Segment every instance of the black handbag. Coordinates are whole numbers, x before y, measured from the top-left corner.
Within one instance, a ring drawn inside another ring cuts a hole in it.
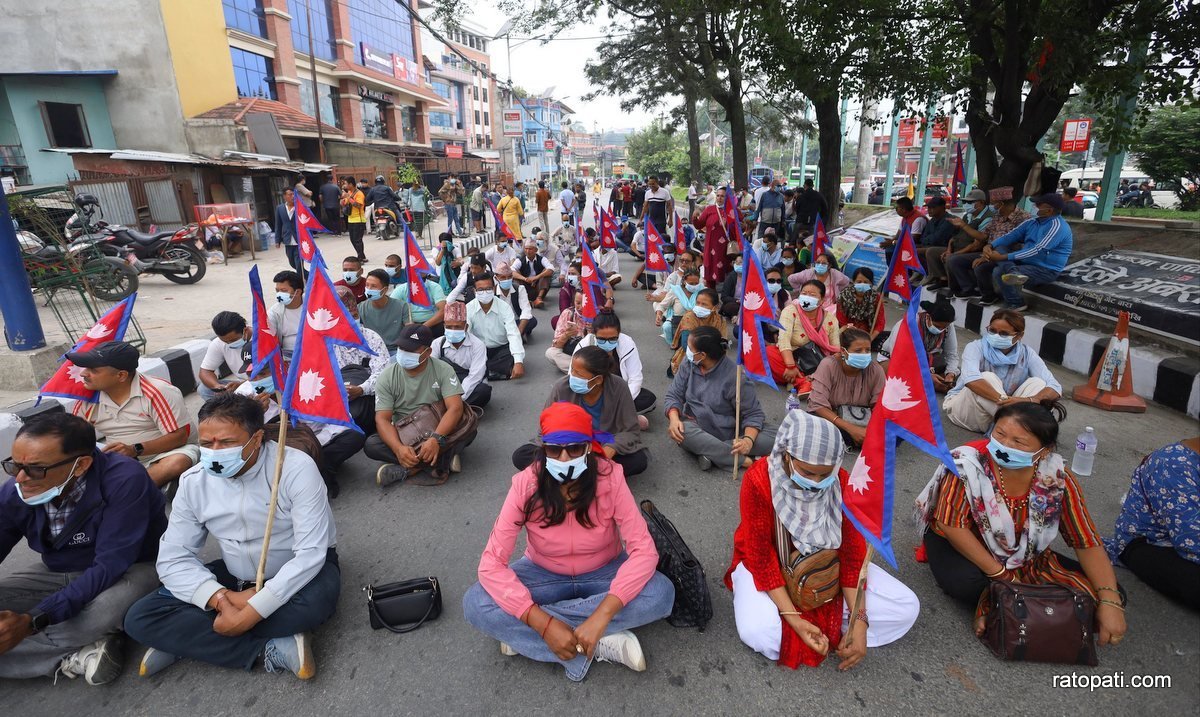
[[[640,503],[640,507],[659,554],[657,570],[665,575],[675,587],[674,606],[667,620],[674,627],[698,627],[701,633],[713,616],[712,600],[704,570],[671,521],[656,509],[652,501],[645,500]]]
[[[398,634],[410,632],[419,628],[428,621],[438,619],[442,609],[442,597],[437,577],[425,577],[375,586],[369,585],[363,589],[367,595],[367,605],[371,627],[376,630],[382,628]]]
[[[825,357],[824,353],[814,341],[809,342],[792,350],[795,361],[795,364],[806,377],[811,376],[816,370],[820,363]]]
[[[986,598],[990,607],[985,624],[985,631],[979,638],[1000,660],[1023,661],[1096,666],[1098,662],[1095,643],[1095,602],[1091,596],[1061,585],[1037,585],[991,581]]]

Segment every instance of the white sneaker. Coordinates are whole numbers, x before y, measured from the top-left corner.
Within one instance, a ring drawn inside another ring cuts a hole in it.
[[[639,672],[646,671],[646,661],[638,640],[631,631],[621,631],[601,638],[597,644],[594,653],[594,659],[604,662],[609,662],[623,665],[634,671]]]
[[[449,468],[452,473],[460,473],[462,469],[461,464],[460,456],[456,454],[456,455],[452,457]]]
[[[83,647],[78,651],[62,659],[57,673],[71,679],[82,676],[89,685],[102,685],[113,681],[121,674],[124,660],[122,635],[118,633],[114,635]]]
[[[511,648],[508,644],[501,642],[500,645],[500,651],[502,655],[509,656],[515,656],[519,654],[515,649]]]

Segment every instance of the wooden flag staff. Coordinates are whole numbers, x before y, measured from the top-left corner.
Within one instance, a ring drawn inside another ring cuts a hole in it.
[[[735,400],[735,431],[733,442],[737,441],[741,433],[740,412],[740,403],[742,387],[742,366],[738,365],[736,369]],[[733,460],[732,480],[736,482],[738,478],[739,469],[742,461],[740,455],[734,453]]]
[[[272,486],[271,498],[266,523],[264,538],[256,575],[256,591],[261,591],[263,588],[270,541],[278,501],[286,447],[286,440],[289,420],[286,411],[281,410],[279,431],[277,440],[278,450]]]
[[[869,567],[875,556],[876,551],[873,544],[868,543],[857,581],[855,602],[849,616],[849,621],[840,648],[846,648],[851,642],[854,627],[860,613],[864,609],[865,595],[865,585]]]

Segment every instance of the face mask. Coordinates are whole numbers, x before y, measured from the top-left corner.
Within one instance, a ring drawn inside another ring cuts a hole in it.
[[[794,264],[795,260],[792,258],[783,257],[782,261],[783,265],[787,266],[791,266]]]
[[[200,457],[199,462],[203,469],[211,475],[222,478],[231,478],[242,469],[247,460],[242,455],[243,451],[250,441],[242,446],[223,449],[215,449],[200,447]]]
[[[368,288],[364,290],[365,298],[369,300],[376,300],[382,297],[383,292],[379,289],[372,289]]]
[[[286,304],[291,302],[293,297],[291,293],[281,291],[276,293],[276,297],[278,302]]]
[[[580,277],[577,275],[568,275],[568,283],[573,287],[577,289],[580,287]]]
[[[990,437],[988,445],[988,450],[997,464],[1005,468],[1019,469],[1032,466],[1036,452],[1030,452],[1008,447],[998,441],[995,437]]]
[[[506,291],[512,289],[513,280],[511,279],[501,279],[499,283],[500,288]]]
[[[494,300],[495,296],[495,292],[490,290],[484,291],[476,291],[476,297],[481,305],[490,305]]]
[[[797,300],[801,308],[806,311],[811,311],[816,309],[820,302],[818,298],[806,295],[800,295]]]
[[[853,368],[860,369],[865,369],[870,365],[871,359],[871,354],[848,353],[845,360],[847,364]]]
[[[990,331],[983,336],[988,344],[994,348],[999,349],[1003,349],[1012,348],[1015,337],[991,333]]]
[[[507,244],[503,242],[499,243],[498,242],[497,247],[496,247],[498,251],[502,251],[506,248]]]
[[[259,380],[254,380],[250,381],[251,386],[256,394],[273,393],[275,389],[273,377],[269,377]]]
[[[538,249],[540,249],[544,248],[545,244],[546,243],[542,240],[537,240],[536,244]]]
[[[570,374],[568,376],[569,382],[569,386],[574,393],[582,395],[587,394],[590,390],[590,383],[592,379],[586,379]]]
[[[596,339],[596,346],[607,352],[611,352],[617,349],[619,341],[618,339]]]
[[[819,481],[814,481],[797,473],[793,473],[790,477],[792,481],[802,488],[810,490],[824,490],[830,487],[838,478],[836,469],[833,473]]]
[[[702,289],[702,285],[699,283],[694,284],[685,284],[684,287],[687,292],[693,294],[698,293]]]
[[[240,338],[236,340],[227,344],[227,347],[231,349],[239,349],[243,347],[246,343],[245,338]]]
[[[557,482],[562,483],[565,481],[575,480],[582,476],[587,469],[587,453],[578,458],[562,461],[554,458],[546,457],[546,470]]]
[[[446,339],[453,344],[460,344],[465,340],[466,334],[466,330],[459,330],[445,329],[444,334]]]
[[[30,498],[26,498],[21,489],[21,485],[17,484],[17,492],[22,501],[28,505],[33,506],[43,505],[55,499],[61,495],[66,484],[70,481],[78,461],[78,457],[68,473],[68,478],[61,484],[45,491],[42,493]]]
[[[712,311],[711,309],[698,305],[693,308],[693,312],[696,317],[700,319],[704,319],[711,315]]]
[[[768,282],[767,285],[768,290],[771,294],[775,294],[779,292],[782,288],[782,284],[778,282]]]
[[[396,360],[402,368],[409,369],[415,369],[419,367],[421,363],[421,354],[401,350],[398,351]]]
[[[741,264],[736,264],[735,263],[734,268],[735,273],[740,274],[743,272],[743,265]]]
[[[931,324],[927,328],[930,334],[937,335],[941,334],[946,330]]]
[[[343,274],[344,281],[351,284],[356,282],[358,276],[357,272],[348,271],[344,271]]]
[[[688,361],[694,364],[698,364],[701,362],[696,359],[696,355],[694,351],[688,346],[685,350],[685,356]]]
[[[824,275],[829,271],[829,266],[824,264],[815,264],[813,268],[817,275]]]
[[[853,285],[856,292],[861,293],[867,293],[872,288],[870,283],[861,282],[857,282]]]
[[[396,276],[398,271],[398,267],[388,266],[384,266],[383,269],[386,274],[390,277]]]

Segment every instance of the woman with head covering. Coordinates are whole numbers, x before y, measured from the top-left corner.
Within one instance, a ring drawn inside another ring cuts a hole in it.
[[[593,430],[591,416],[578,405],[555,402],[541,413],[541,446],[536,461],[515,476],[478,566],[479,581],[463,597],[464,616],[473,626],[501,642],[501,653],[561,664],[572,682],[583,680],[594,660],[620,663],[636,671],[645,671],[646,662],[638,640],[630,630],[664,618],[672,611],[675,590],[670,580],[656,570],[659,555],[620,466],[607,458]],[[527,532],[525,556],[510,565],[509,560],[522,528]]]
[[[935,302],[926,301],[920,303],[921,310],[917,316],[917,324],[920,334],[919,339],[925,350],[935,390],[939,393],[945,393],[953,387],[960,373],[960,356],[956,333],[954,329],[955,309],[948,301],[939,300]],[[880,351],[880,360],[890,359],[901,324],[906,319],[902,318],[893,327],[891,332]]]
[[[838,669],[848,669],[866,657],[867,648],[888,644],[902,637],[915,624],[920,602],[911,590],[874,564],[869,566],[863,607],[847,645],[840,645],[857,592],[856,587],[866,548],[860,533],[842,513],[842,493],[849,474],[841,468],[843,444],[839,430],[826,420],[798,410],[790,410],[780,426],[770,455],[755,462],[743,478],[740,501],[741,521],[734,535],[733,559],[724,581],[733,594],[736,627],[744,644],[787,667],[819,666],[832,649],[842,659]],[[789,595],[780,560],[779,539],[803,557],[824,549],[838,551],[840,596],[807,612],[799,609]]]

